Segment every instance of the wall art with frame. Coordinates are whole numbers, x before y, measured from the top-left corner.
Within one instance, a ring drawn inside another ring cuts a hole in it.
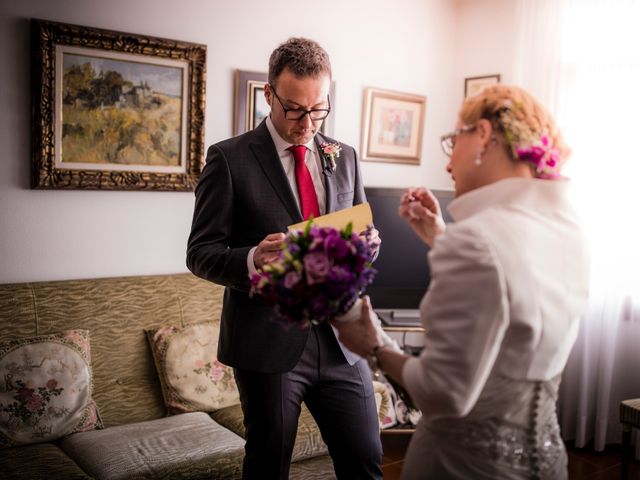
[[[493,74],[495,75],[490,75],[474,77],[469,77],[465,79],[464,95],[465,99],[478,93],[482,88],[486,86],[500,83],[500,74]]]
[[[421,160],[421,152],[426,104],[426,96],[398,92],[369,87],[364,90],[361,141],[361,153],[363,161],[371,161],[412,164],[419,165]]]
[[[31,23],[32,47],[32,189],[75,189],[193,191],[199,178],[203,164],[206,45],[33,19]]]

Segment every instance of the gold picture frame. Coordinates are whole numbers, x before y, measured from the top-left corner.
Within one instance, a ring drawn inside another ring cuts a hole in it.
[[[264,86],[268,81],[268,74],[263,72],[236,70],[234,77],[234,104],[233,127],[233,135],[236,136],[253,129],[270,113],[270,109],[264,97]],[[329,94],[331,106],[331,113],[323,122],[320,129],[321,133],[330,137],[333,136],[335,112],[335,96],[336,84],[332,80]]]
[[[494,75],[489,75],[465,78],[464,97],[465,99],[475,94],[479,91],[486,86],[500,83],[501,78],[500,74],[492,74]]]
[[[361,151],[362,159],[366,161],[386,162],[419,165],[421,160],[424,121],[426,108],[426,97],[422,95],[412,94],[367,87],[364,91],[361,140]]]
[[[37,189],[152,190],[159,191],[194,191],[203,166],[206,45],[67,24],[31,19],[32,50],[32,164],[31,187]]]

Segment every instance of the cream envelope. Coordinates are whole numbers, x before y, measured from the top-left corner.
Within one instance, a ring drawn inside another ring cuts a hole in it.
[[[330,213],[313,219],[313,224],[320,226],[330,226],[339,229],[345,228],[349,222],[352,222],[353,228],[353,232],[359,233],[366,230],[367,226],[373,223],[372,218],[372,212],[369,203],[367,202],[353,207]],[[303,230],[309,221],[306,221],[288,226],[289,231],[296,229]]]

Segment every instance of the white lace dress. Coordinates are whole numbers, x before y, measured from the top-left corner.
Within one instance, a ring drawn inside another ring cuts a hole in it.
[[[470,192],[453,201],[448,208],[455,221],[436,242],[430,256],[432,283],[420,307],[426,332],[425,347],[420,357],[406,361],[403,371],[403,383],[424,415],[413,436],[404,464],[403,479],[563,479],[567,477],[566,453],[560,436],[555,409],[560,376],[577,334],[579,316],[585,308],[589,281],[589,261],[585,241],[567,198],[567,181],[508,179]]]

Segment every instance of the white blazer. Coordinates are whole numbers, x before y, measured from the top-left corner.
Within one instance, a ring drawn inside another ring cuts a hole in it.
[[[466,415],[474,406],[489,376],[495,374],[518,380],[548,380],[562,372],[577,334],[579,317],[586,306],[589,281],[589,257],[586,242],[568,197],[569,182],[565,180],[518,179],[506,179],[469,192],[452,201],[448,209],[455,221],[437,238],[429,256],[432,278],[430,287],[421,304],[422,321],[426,330],[425,347],[421,355],[406,362],[402,374],[407,389],[425,418]]]

